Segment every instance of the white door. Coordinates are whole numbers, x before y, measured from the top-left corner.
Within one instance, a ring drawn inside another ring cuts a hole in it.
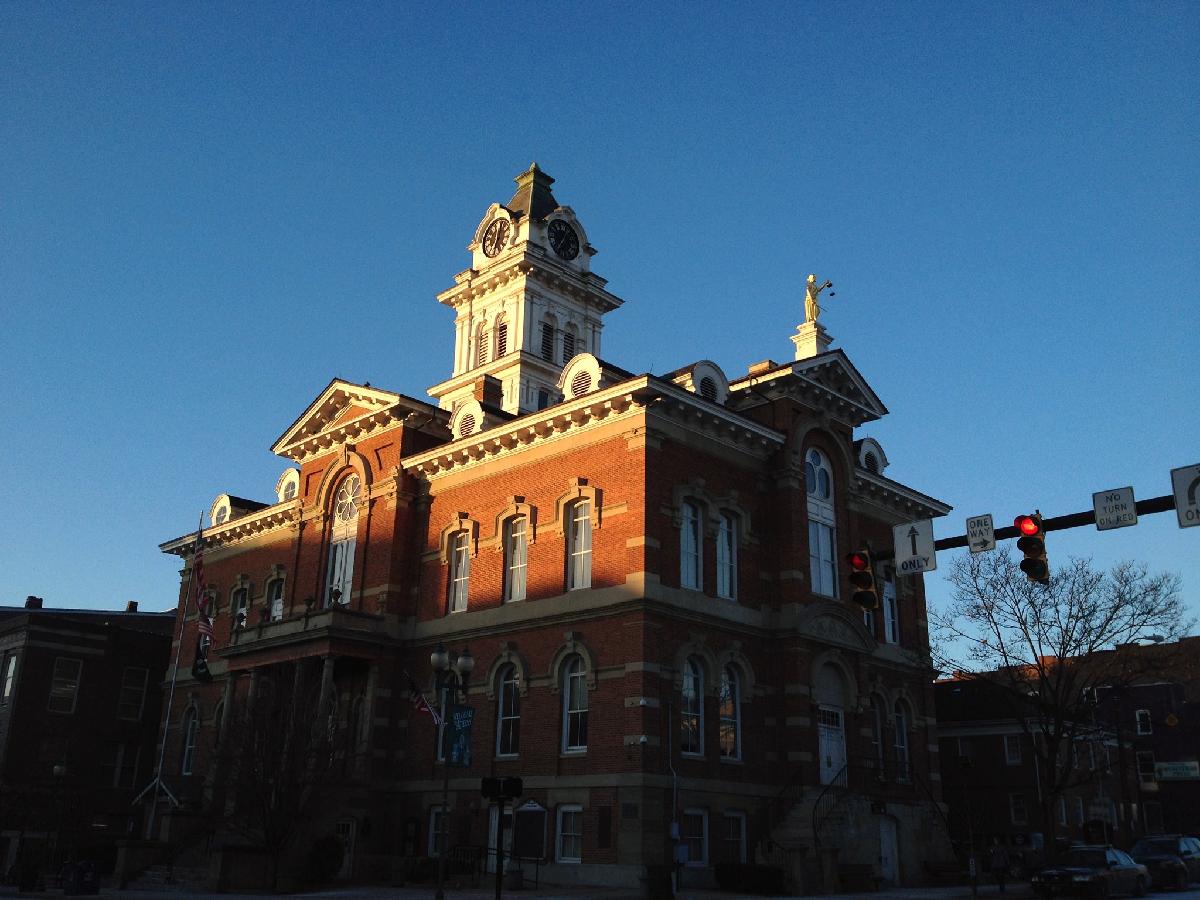
[[[879,820],[880,848],[880,875],[888,885],[897,885],[899,877],[897,831],[896,820],[883,815]]]
[[[822,706],[818,710],[818,724],[820,767],[820,778],[822,785],[836,783],[844,786],[846,782],[846,752],[842,709]]]
[[[487,866],[487,872],[495,874],[496,854],[492,851],[496,846],[498,815],[498,809],[495,805],[490,809]],[[512,851],[513,824],[512,809],[506,805],[504,812],[503,854],[507,861]]]

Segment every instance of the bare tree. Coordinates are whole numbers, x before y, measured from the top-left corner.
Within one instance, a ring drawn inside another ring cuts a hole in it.
[[[960,676],[985,680],[1029,736],[1041,783],[1041,811],[1048,847],[1054,847],[1055,807],[1063,793],[1087,777],[1075,764],[1077,742],[1096,738],[1095,703],[1097,688],[1126,686],[1164,663],[1164,654],[1136,652],[1130,645],[1149,637],[1160,643],[1180,636],[1190,627],[1180,595],[1180,580],[1176,574],[1151,574],[1142,563],[1122,562],[1106,572],[1095,569],[1089,559],[1073,559],[1054,572],[1048,586],[1029,581],[1009,551],[961,556],[953,561],[949,579],[955,591],[948,607],[932,613],[935,666]]]
[[[263,678],[255,693],[232,723],[226,747],[231,777],[236,788],[226,824],[263,849],[269,861],[268,883],[272,889],[277,889],[281,857],[302,834],[321,789],[332,782],[333,747],[329,712],[319,708],[317,679],[297,675],[293,678]]]

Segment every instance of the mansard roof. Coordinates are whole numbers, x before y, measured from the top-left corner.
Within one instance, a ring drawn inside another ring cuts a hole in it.
[[[350,439],[356,439],[402,421],[414,412],[430,415],[444,422],[449,416],[446,411],[408,396],[340,379],[334,378],[272,446],[271,451],[277,454],[298,461],[341,444]]]
[[[514,180],[519,187],[506,206],[510,213],[527,215],[533,220],[540,220],[545,218],[559,206],[551,192],[551,186],[555,180],[538,167],[537,163],[533,162],[529,169],[517,176]]]

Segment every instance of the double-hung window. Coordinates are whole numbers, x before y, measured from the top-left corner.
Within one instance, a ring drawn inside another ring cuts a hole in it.
[[[738,672],[732,665],[725,665],[722,670],[719,694],[719,733],[720,755],[722,759],[732,760],[741,759],[740,685]]]
[[[894,574],[889,570],[885,576],[882,585],[882,597],[884,637],[885,642],[895,644],[900,642],[899,622],[897,600],[897,592]]]
[[[284,580],[281,578],[277,578],[268,583],[267,594],[267,600],[271,621],[280,621],[283,617],[283,608]]]
[[[588,699],[587,672],[582,657],[574,656],[566,663],[564,671],[563,696],[563,739],[562,748],[564,752],[580,752],[586,750],[588,737]]]
[[[497,743],[496,752],[498,756],[516,756],[519,752],[520,726],[520,704],[519,677],[515,666],[507,665],[501,671],[499,678],[497,702]]]
[[[591,511],[591,501],[582,498],[567,508],[567,589],[572,590],[590,587],[591,583],[592,534]]]
[[[908,734],[909,718],[904,705],[901,701],[897,701],[894,708],[894,747],[898,781],[905,783],[909,782],[909,755]]]
[[[690,658],[685,662],[682,683],[681,725],[680,749],[682,753],[690,755],[701,755],[703,751],[703,686],[700,666],[696,659]]]
[[[680,558],[681,562],[680,583],[683,588],[697,590],[701,589],[701,564],[702,566],[700,531],[701,525],[699,508],[693,501],[684,501],[681,512]]]
[[[746,834],[746,814],[739,811],[724,812],[723,821],[722,847],[721,854],[724,862],[731,863],[747,863]]]
[[[1020,765],[1022,761],[1022,748],[1020,735],[1004,735],[1004,741],[1006,764],[1011,766]]]
[[[834,509],[833,483],[829,463],[825,456],[817,449],[809,449],[805,466],[806,480],[811,587],[814,593],[829,597],[837,597],[836,564],[836,523]]]
[[[75,658],[57,657],[54,665],[47,709],[52,712],[70,714],[75,711],[82,666],[82,661]]]
[[[737,600],[737,519],[732,513],[722,512],[719,517],[716,543],[717,595],[723,599]]]
[[[118,718],[132,720],[140,720],[142,716],[149,672],[147,668],[137,667],[124,667],[118,703]]]
[[[503,601],[508,602],[523,600],[526,596],[526,580],[528,560],[528,539],[527,535],[528,521],[525,516],[514,516],[505,521],[504,529],[505,575]]]
[[[685,809],[680,820],[680,841],[687,849],[687,857],[686,866],[706,866],[708,862],[708,836],[707,832],[708,818],[707,810],[702,809]]]
[[[461,612],[467,610],[470,572],[470,533],[466,530],[460,530],[450,535],[449,603],[448,603],[450,613]]]
[[[582,859],[583,827],[583,807],[576,804],[565,804],[559,806],[557,812],[557,828],[558,836],[556,858],[559,863],[580,863]]]
[[[1139,735],[1149,735],[1153,733],[1152,717],[1150,711],[1146,709],[1138,709],[1135,714],[1136,733]]]

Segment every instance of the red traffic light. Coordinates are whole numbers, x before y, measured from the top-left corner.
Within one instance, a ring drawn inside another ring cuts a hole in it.
[[[853,552],[846,555],[845,560],[853,570],[857,572],[866,571],[870,565],[870,560],[866,554],[859,552]]]
[[[1041,533],[1041,524],[1038,517],[1031,515],[1022,515],[1015,518],[1014,525],[1023,535],[1032,536]]]

